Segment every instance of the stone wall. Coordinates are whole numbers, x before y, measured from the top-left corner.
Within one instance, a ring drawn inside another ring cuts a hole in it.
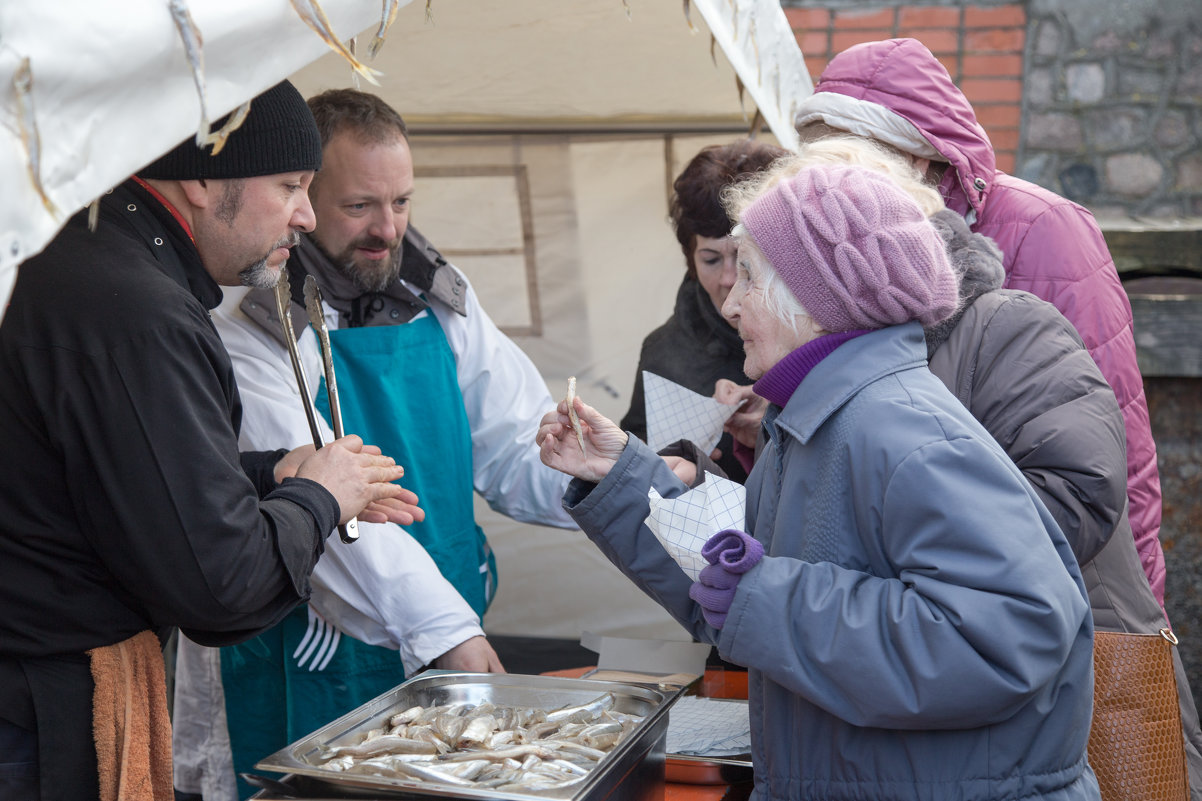
[[[874,0],[782,0],[814,78],[832,55],[859,41],[909,35],[924,42],[939,57],[970,100],[999,152],[999,167],[1080,202],[1101,217],[1116,215],[1183,217],[1202,215],[1202,5],[1196,0],[1054,0],[903,3]]]
[[[1202,215],[1202,4],[1192,0],[1150,2],[1041,0],[1029,4],[1029,37],[1023,94],[1024,125],[1018,174],[1084,204],[1100,216],[1123,214],[1161,218]]]

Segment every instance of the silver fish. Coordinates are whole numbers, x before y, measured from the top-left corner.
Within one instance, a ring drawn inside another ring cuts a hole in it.
[[[312,28],[327,45],[346,60],[356,73],[374,85],[380,85],[376,77],[380,72],[365,65],[346,47],[336,35],[328,18],[318,0],[290,0],[291,5],[303,21]]]
[[[207,110],[207,96],[204,71],[203,38],[190,13],[186,0],[169,0],[168,7],[185,49],[199,98],[201,116],[195,140],[198,147],[204,146],[210,134],[211,128]]]
[[[380,24],[369,46],[369,56],[373,59],[377,56],[385,41],[386,34],[396,18],[400,5],[399,0],[382,0],[382,11]],[[427,3],[427,14],[429,9]]]
[[[472,718],[460,734],[456,742],[457,747],[466,747],[472,744],[478,744],[486,742],[497,726],[497,720],[490,714],[484,714]]]
[[[566,707],[548,712],[547,717],[548,722],[587,722],[595,720],[605,711],[613,708],[616,700],[613,694],[607,692],[586,704],[576,706]]]
[[[32,183],[47,211],[54,216],[58,217],[58,210],[47,194],[41,178],[41,162],[40,139],[36,123],[33,95],[33,78],[30,60],[27,56],[21,59],[11,81],[17,101],[18,109],[17,121],[21,140],[27,155],[27,165]]]
[[[437,754],[437,750],[434,745],[423,741],[411,740],[393,735],[382,735],[365,741],[356,746],[343,746],[334,748],[329,751],[329,757],[334,758],[343,756],[364,757],[371,757],[388,753],[397,754],[427,754],[432,756]]]
[[[402,712],[392,716],[389,720],[389,725],[395,727],[404,724],[415,722],[424,710],[423,706],[414,706]]]

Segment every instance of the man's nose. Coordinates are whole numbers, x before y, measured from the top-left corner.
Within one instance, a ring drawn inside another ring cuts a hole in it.
[[[394,216],[390,210],[385,209],[373,216],[371,227],[369,229],[369,234],[376,238],[390,243],[396,240],[397,236],[397,226]]]
[[[291,224],[293,228],[309,233],[315,229],[316,221],[314,211],[306,192],[301,203],[294,212]]]

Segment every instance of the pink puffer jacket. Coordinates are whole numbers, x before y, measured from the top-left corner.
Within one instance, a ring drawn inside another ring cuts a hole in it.
[[[1159,534],[1161,518],[1161,491],[1143,383],[1136,359],[1131,307],[1097,223],[1088,210],[1041,187],[996,170],[992,144],[969,104],[946,70],[922,43],[913,39],[895,39],[855,45],[832,59],[797,116],[799,126],[809,121],[823,121],[839,129],[887,141],[905,151],[951,164],[940,187],[948,206],[970,219],[972,230],[993,238],[1004,253],[1005,288],[1025,290],[1053,304],[1076,328],[1120,402],[1126,427],[1129,516],[1140,558],[1156,598],[1163,608],[1165,569]]]

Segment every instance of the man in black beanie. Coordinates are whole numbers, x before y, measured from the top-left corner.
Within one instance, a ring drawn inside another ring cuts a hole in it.
[[[7,476],[0,484],[0,736],[0,797],[56,799],[115,798],[134,784],[156,799],[171,797],[170,737],[160,640],[176,625],[199,643],[235,644],[275,624],[310,594],[310,576],[329,531],[355,514],[370,522],[410,523],[414,496],[393,483],[404,470],[353,435],[322,448],[239,454],[240,403],[230,360],[208,316],[221,299],[220,285],[272,286],[302,231],[313,230],[314,218],[306,191],[322,156],[317,129],[304,100],[287,81],[254,98],[249,115],[217,157],[187,140],[102,198],[98,229],[89,232],[85,212],[75,216],[41,254],[22,264],[0,331],[0,460]]]

